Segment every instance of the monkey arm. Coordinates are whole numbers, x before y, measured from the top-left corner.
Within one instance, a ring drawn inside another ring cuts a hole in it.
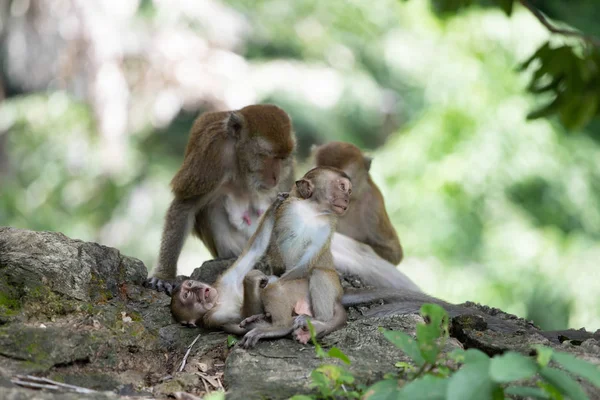
[[[193,199],[183,200],[175,198],[172,202],[167,212],[162,236],[158,264],[153,271],[151,276],[144,285],[153,289],[167,292],[170,296],[172,289],[172,284],[167,281],[175,279],[177,268],[177,261],[185,240],[191,229],[194,215],[197,209],[197,200]]]
[[[392,264],[377,255],[371,247],[339,233],[334,233],[331,246],[335,267],[339,272],[353,274],[358,276],[367,284],[382,288],[408,289],[415,291],[420,291],[419,287],[407,276],[400,271]]]
[[[394,265],[398,265],[401,261],[403,257],[403,250],[397,233],[391,222],[386,210],[383,196],[378,188],[373,184],[372,189],[375,195],[370,199],[375,203],[368,207],[364,207],[365,221],[373,221],[377,228],[371,231],[367,238],[366,243],[370,245],[379,256],[388,261]]]
[[[231,267],[224,273],[220,279],[220,283],[228,286],[241,287],[243,280],[247,273],[253,269],[255,265],[265,253],[268,247],[271,237],[274,225],[275,215],[277,209],[288,196],[281,193],[277,198],[269,207],[262,216],[257,229],[246,245],[241,255]]]

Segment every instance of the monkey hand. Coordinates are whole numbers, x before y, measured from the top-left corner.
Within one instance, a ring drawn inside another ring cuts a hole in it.
[[[311,339],[310,332],[308,326],[308,322],[310,319],[310,315],[299,315],[294,319],[293,330],[293,335],[294,339],[303,344],[306,344]]]
[[[258,342],[261,338],[265,337],[264,332],[258,328],[254,328],[244,335],[244,337],[237,343],[245,349],[249,349],[255,347]]]
[[[264,314],[257,314],[249,317],[240,322],[240,327],[243,328],[247,328],[248,325],[253,324],[259,322],[265,322],[265,321],[269,322],[271,316],[268,312]]]
[[[279,192],[277,195],[276,201],[278,202],[282,202],[283,201],[289,197],[289,192]]]
[[[164,291],[167,295],[171,296],[173,289],[173,283],[154,277],[152,277],[147,279],[144,283],[144,287],[150,288],[160,292]]]

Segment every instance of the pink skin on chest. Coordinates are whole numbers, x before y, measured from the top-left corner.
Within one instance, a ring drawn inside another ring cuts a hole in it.
[[[252,221],[250,214],[250,210],[247,210],[243,213],[242,218],[243,220],[246,225],[249,226],[251,225]],[[260,217],[264,212],[264,210],[263,209],[259,209],[258,211],[257,209],[257,216]]]

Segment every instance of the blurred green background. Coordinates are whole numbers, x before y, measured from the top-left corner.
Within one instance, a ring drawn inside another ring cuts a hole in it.
[[[531,72],[519,73],[514,69],[551,36],[526,9],[516,6],[510,19],[499,8],[475,6],[443,16],[437,14],[443,1],[414,0],[340,1],[230,0],[103,0],[0,0],[0,224],[30,229],[60,231],[71,237],[113,246],[153,267],[157,256],[163,217],[171,198],[168,184],[181,162],[189,128],[199,111],[237,108],[257,102],[275,102],[291,114],[299,142],[298,156],[305,161],[311,144],[334,140],[351,141],[373,154],[373,177],[384,193],[388,209],[405,249],[406,258],[399,266],[427,292],[453,302],[478,301],[532,319],[545,328],[600,328],[600,124],[596,119],[577,131],[567,131],[557,119],[526,121],[527,113],[544,101],[526,93]],[[547,14],[594,35],[600,35],[600,9],[595,0],[579,1],[535,1]],[[210,256],[197,239],[188,240],[179,263],[179,274],[188,274]],[[303,160],[298,174],[309,165]]]

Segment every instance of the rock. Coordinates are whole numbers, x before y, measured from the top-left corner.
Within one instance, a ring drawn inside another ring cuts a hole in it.
[[[253,350],[227,347],[227,333],[187,328],[175,323],[169,312],[170,297],[141,286],[147,275],[144,265],[138,260],[121,255],[118,250],[96,244],[70,239],[59,233],[38,232],[2,227],[0,231],[0,399],[82,399],[155,398],[204,396],[205,388],[215,391],[223,382],[228,391],[228,399],[285,398],[297,393],[309,393],[310,372],[324,363],[341,365],[337,359],[318,360],[312,345],[302,345],[287,339],[260,342]],[[511,350],[529,354],[533,344],[541,344],[574,354],[600,366],[599,333],[573,330],[545,333],[529,322],[495,309],[468,303],[463,314],[455,316],[451,322],[452,336],[443,351],[472,346],[492,355]],[[383,337],[378,327],[415,334],[415,327],[422,319],[417,315],[398,315],[381,318],[366,318],[361,314],[380,305],[374,304],[349,309],[349,324],[320,341],[324,348],[336,346],[350,358],[351,364],[345,367],[354,374],[358,383],[369,385],[395,369],[395,363],[409,359]],[[64,391],[38,391],[18,386],[10,380],[16,376],[30,374],[94,390],[87,394]],[[235,261],[230,259],[209,261],[193,272],[192,278],[211,283]],[[362,281],[355,276],[343,276],[343,287],[363,287]],[[582,381],[587,394],[600,396],[597,389]],[[189,348],[184,371],[178,371]],[[198,337],[194,347],[188,347]]]
[[[118,250],[96,244],[70,239],[59,233],[30,231],[8,227],[0,227],[0,274],[5,282],[15,285],[22,290],[35,290],[41,285],[55,292],[79,301],[108,300],[119,295],[123,283],[140,284],[147,278],[147,270],[141,261],[121,255]]]

